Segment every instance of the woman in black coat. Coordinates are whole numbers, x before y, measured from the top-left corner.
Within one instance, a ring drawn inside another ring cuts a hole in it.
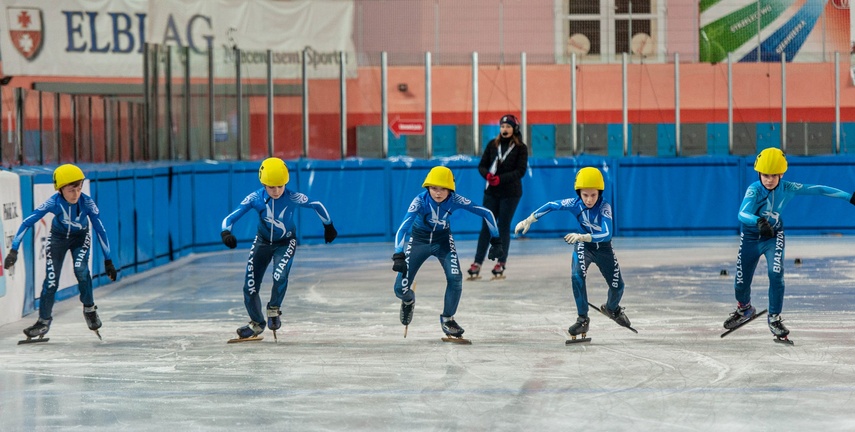
[[[503,274],[509,250],[511,223],[522,194],[522,185],[521,180],[527,171],[528,147],[521,139],[519,120],[511,114],[507,114],[501,117],[499,135],[487,144],[478,167],[480,173],[487,181],[483,202],[483,206],[491,210],[497,221],[504,253],[498,260],[492,271],[494,278],[504,278]],[[491,236],[488,227],[483,222],[479,238],[474,262],[468,271],[471,280],[479,278],[480,269],[486,254]]]

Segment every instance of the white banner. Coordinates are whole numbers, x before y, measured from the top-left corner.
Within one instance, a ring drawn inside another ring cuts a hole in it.
[[[312,78],[333,78],[339,75],[339,52],[345,52],[348,76],[356,74],[356,57],[352,37],[354,5],[352,0],[302,0],[290,1],[254,0],[104,0],[96,2],[83,0],[0,0],[5,16],[0,23],[0,48],[5,75],[116,77],[142,78],[143,73],[143,50],[145,42],[188,48],[191,55],[191,73],[195,76],[207,76],[207,51],[213,49],[217,77],[235,76],[235,47],[241,50],[242,77],[266,77],[267,50],[272,50],[274,78],[295,78],[300,76],[304,51],[307,58],[307,75]],[[176,48],[173,60],[173,76],[183,76],[183,57]]]
[[[34,255],[34,271],[35,277],[34,286],[36,299],[40,298],[42,287],[46,274],[46,248],[54,215],[48,212],[43,218],[34,225],[33,229],[35,254]],[[68,252],[63,263],[57,291],[76,286],[78,282],[74,274],[73,259]],[[52,183],[33,184],[33,201],[35,206],[39,206],[56,193]],[[88,179],[84,181],[82,192],[90,196],[90,185]],[[90,249],[90,259],[88,264],[91,272],[92,268],[91,251]],[[90,223],[90,235],[95,235],[93,230]],[[92,244],[97,243],[97,240],[93,240]]]
[[[19,320],[21,317],[25,295],[26,264],[24,259],[23,244],[19,249],[19,258],[13,269],[5,270],[2,264],[9,250],[12,239],[20,226],[22,219],[20,188],[20,181],[19,176],[7,171],[0,171],[0,205],[2,205],[2,217],[0,217],[0,231],[3,235],[0,239],[0,325]]]

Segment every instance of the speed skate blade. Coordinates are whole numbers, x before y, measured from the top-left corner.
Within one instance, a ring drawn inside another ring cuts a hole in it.
[[[25,344],[29,344],[47,342],[51,339],[50,338],[38,337],[34,338],[30,338],[23,340],[19,340],[17,344],[20,345]]]
[[[582,338],[570,339],[569,339],[565,341],[565,345],[569,345],[587,342],[591,342],[591,338],[585,337]]]
[[[440,340],[447,342],[466,345],[470,345],[473,343],[468,339],[463,338],[447,336],[448,337],[444,337]]]
[[[773,340],[777,343],[779,343],[787,345],[794,346],[794,342],[786,337],[782,338],[775,337]]]
[[[254,336],[256,337],[244,338],[238,338],[230,339],[226,342],[230,344],[233,343],[237,343],[246,342],[259,341],[263,340],[263,336]]]

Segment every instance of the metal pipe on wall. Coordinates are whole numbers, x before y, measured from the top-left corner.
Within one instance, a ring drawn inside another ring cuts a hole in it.
[[[309,154],[309,82],[307,74],[308,70],[307,64],[308,62],[308,48],[305,48],[302,52],[301,72],[302,80],[302,111],[303,141],[303,148],[302,157],[307,158]]]
[[[781,150],[786,152],[787,144],[787,120],[786,97],[786,55],[783,51],[781,54],[781,90],[782,98],[781,102],[782,104],[781,108],[782,112],[781,131]]]
[[[576,53],[572,53],[571,56],[571,131],[571,139],[573,152],[573,156],[578,154],[578,130],[577,107],[577,69],[576,62],[577,60]]]
[[[345,159],[347,155],[347,111],[346,60],[346,54],[343,50],[339,52],[340,80],[340,135],[341,155],[341,159]]]
[[[176,160],[176,153],[173,135],[174,126],[173,121],[173,104],[172,81],[172,45],[166,45],[166,57],[165,84],[166,120],[166,131],[169,159],[172,160]]]
[[[190,60],[191,52],[189,47],[184,47],[184,96],[183,100],[184,104],[184,110],[183,114],[184,122],[185,152],[185,160],[189,161],[193,159],[191,156],[191,132],[192,128],[191,115],[191,100],[192,96],[191,79],[191,62]],[[131,107],[129,102],[128,111],[128,122],[130,125],[131,111]],[[133,155],[133,150],[130,154]]]
[[[727,128],[728,150],[728,154],[733,155],[733,82],[732,59],[731,53],[727,53],[727,58]]]
[[[432,157],[433,153],[432,148],[432,83],[431,60],[431,52],[426,52],[425,55],[425,134],[426,156],[428,159]]]
[[[527,64],[526,53],[522,51],[520,60],[521,78],[521,120],[520,129],[523,142],[528,143],[531,151],[531,143],[528,142],[527,133]]]
[[[385,51],[381,53],[381,123],[382,157],[384,158],[388,157],[389,140],[388,137],[389,124],[388,117],[388,55]]]
[[[236,121],[237,125],[236,148],[237,153],[236,158],[238,160],[242,160],[243,138],[243,107],[242,103],[243,99],[243,91],[241,69],[242,64],[241,57],[241,50],[235,46],[235,66],[236,74],[235,78],[236,90]]]
[[[54,107],[53,126],[54,136],[55,162],[58,164],[62,163],[61,158],[62,153],[61,150],[62,144],[59,118],[60,120],[61,111],[60,106],[61,102],[60,93],[54,93]]]
[[[841,127],[840,104],[840,53],[835,51],[834,58],[834,72],[835,114],[835,153],[840,154],[841,138]]]
[[[629,139],[628,110],[628,67],[627,69],[628,58],[627,53],[622,53],[622,115],[623,149],[623,156],[627,156],[629,152]]]
[[[24,107],[23,88],[19,87],[15,87],[15,99],[16,103],[15,114],[16,115],[15,124],[16,129],[15,134],[16,144],[15,142],[16,159],[20,165],[23,165],[24,154],[23,149],[23,135],[24,121],[23,117],[25,112]],[[76,145],[75,147],[75,159],[76,157]]]
[[[272,50],[268,49],[266,52],[266,74],[267,96],[267,111],[266,115],[267,119],[267,127],[268,157],[274,157],[274,92],[273,81],[273,59]]]
[[[144,45],[143,68],[143,96],[144,107],[143,114],[145,129],[143,146],[147,149],[151,141],[150,111],[152,106],[151,94],[150,87],[151,89],[150,58],[151,55],[149,42],[145,42]]]
[[[207,52],[208,70],[208,122],[209,140],[208,145],[209,149],[209,158],[215,159],[215,149],[214,151],[215,133],[214,126],[215,118],[214,109],[215,111],[214,96],[214,61],[213,57],[214,51],[210,46]]]
[[[37,91],[38,97],[38,116],[39,152],[39,164],[44,166],[44,145],[43,132],[44,134],[43,125],[43,91]],[[90,123],[91,121],[91,109],[90,111]],[[2,156],[0,156],[0,161],[2,161]],[[90,138],[91,140],[91,133]]]
[[[73,146],[74,160],[76,162],[80,161],[80,132],[79,123],[77,120],[78,116],[77,101],[78,95],[70,95],[70,104],[73,132],[72,136],[73,138],[72,142]]]
[[[478,52],[472,52],[472,106],[473,150],[473,154],[477,156],[480,154],[480,142],[479,99],[478,60]]]
[[[680,78],[679,57],[679,53],[674,53],[674,62],[675,104],[675,155],[679,157],[682,153],[681,130],[681,121],[680,98]]]

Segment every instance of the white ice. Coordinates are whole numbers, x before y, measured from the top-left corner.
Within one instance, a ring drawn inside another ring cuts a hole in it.
[[[634,334],[593,311],[588,344],[565,345],[566,329],[576,318],[569,277],[570,248],[560,239],[513,240],[505,281],[464,281],[463,297],[456,318],[474,344],[465,346],[441,342],[439,320],[445,284],[437,261],[426,262],[418,276],[415,316],[405,340],[398,316],[400,302],[393,296],[392,246],[388,243],[299,246],[283,308],[284,324],[276,343],[268,330],[260,343],[225,344],[247,320],[241,293],[247,250],[195,255],[94,291],[103,323],[103,342],[86,328],[77,297],[56,304],[48,344],[15,345],[37,315],[0,327],[0,431],[86,430],[97,431],[370,430],[374,431],[469,430],[590,431],[855,430],[855,252],[852,237],[788,237],[784,313],[795,346],[776,344],[763,318],[722,339],[722,323],[734,307],[733,278],[738,241],[737,236],[708,238],[620,238],[613,240],[627,286],[621,303],[639,334]],[[766,261],[761,260],[753,286],[753,304],[767,307]],[[595,305],[605,302],[606,284],[594,268],[588,275],[588,296]],[[474,256],[474,240],[457,242],[464,272]],[[269,296],[269,270],[262,291],[264,304]]]

